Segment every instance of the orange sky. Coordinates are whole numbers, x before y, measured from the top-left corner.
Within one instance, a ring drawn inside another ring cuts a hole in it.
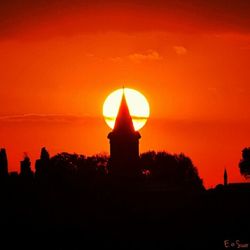
[[[108,93],[124,85],[139,90],[147,97],[151,107],[151,115],[146,126],[141,131],[140,152],[151,149],[168,151],[172,153],[183,152],[191,157],[207,187],[211,187],[222,181],[224,167],[228,169],[229,181],[245,181],[239,174],[238,165],[243,147],[249,146],[250,130],[250,114],[248,110],[250,95],[249,59],[250,55],[250,2],[241,0],[201,1],[196,0],[190,1],[85,1],[43,1],[15,0],[10,3],[0,3],[0,53],[1,57],[0,80],[0,147],[6,147],[11,170],[18,170],[24,151],[29,154],[33,163],[39,155],[41,146],[46,146],[51,154],[64,151],[91,154],[110,151],[107,137],[109,130],[102,117],[102,105]]]

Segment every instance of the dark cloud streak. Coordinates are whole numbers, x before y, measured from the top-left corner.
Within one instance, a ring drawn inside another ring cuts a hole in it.
[[[0,124],[7,123],[57,123],[61,123],[59,124],[66,123],[85,123],[93,120],[97,120],[98,118],[97,117],[85,116],[61,114],[22,114],[20,115],[19,115],[0,116]]]

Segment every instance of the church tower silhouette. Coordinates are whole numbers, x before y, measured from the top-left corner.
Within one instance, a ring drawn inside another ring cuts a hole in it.
[[[114,127],[112,131],[108,134],[108,138],[110,141],[110,173],[112,176],[123,177],[130,177],[132,178],[139,174],[139,139],[142,137],[138,131],[135,131],[132,120],[127,103],[124,91],[123,89],[123,93],[118,113],[116,118]]]

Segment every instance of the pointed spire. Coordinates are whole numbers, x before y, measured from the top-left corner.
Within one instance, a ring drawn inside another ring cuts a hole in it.
[[[224,172],[224,176],[227,177],[227,171],[225,167]]]
[[[225,187],[228,183],[228,176],[226,168],[225,167],[224,174],[224,185]]]
[[[125,95],[124,86],[123,89],[122,97],[120,105],[116,119],[113,131],[125,132],[135,132],[132,120],[127,103]]]

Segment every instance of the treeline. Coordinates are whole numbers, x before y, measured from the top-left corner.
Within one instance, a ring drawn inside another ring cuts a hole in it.
[[[140,171],[134,178],[112,176],[110,160],[107,155],[86,156],[77,154],[61,153],[51,156],[46,148],[42,148],[40,158],[35,161],[33,170],[31,162],[27,154],[20,163],[20,173],[8,172],[8,166],[7,155],[4,149],[0,150],[0,230],[1,234],[0,249],[15,249],[11,244],[18,243],[18,248],[43,249],[168,249],[198,249],[206,243],[205,249],[224,249],[223,243],[225,239],[241,239],[243,243],[249,233],[249,222],[245,219],[250,207],[247,190],[243,188],[244,192],[230,191],[230,185],[217,189],[206,191],[196,168],[189,157],[182,154],[170,154],[166,152],[156,152],[152,151],[141,154],[138,162]],[[5,242],[9,247],[4,247]]]
[[[63,152],[50,157],[49,153],[46,149],[42,147],[40,157],[35,163],[35,172],[32,171],[30,158],[26,154],[20,164],[20,173],[13,172],[8,175],[7,158],[6,152],[3,148],[0,153],[0,171],[2,179],[9,177],[11,179],[19,179],[23,184],[27,183],[28,184],[33,182],[46,184],[54,186],[75,186],[79,187],[96,186],[105,182],[114,181],[114,177],[110,174],[112,166],[110,165],[109,156],[99,154],[91,156],[88,156]],[[204,190],[202,180],[199,176],[197,168],[193,164],[190,158],[182,154],[175,154],[173,155],[163,151],[161,152],[150,151],[141,154],[138,162],[140,170],[138,176],[134,176],[133,181],[152,186],[160,186],[165,188],[188,189],[194,191]]]

